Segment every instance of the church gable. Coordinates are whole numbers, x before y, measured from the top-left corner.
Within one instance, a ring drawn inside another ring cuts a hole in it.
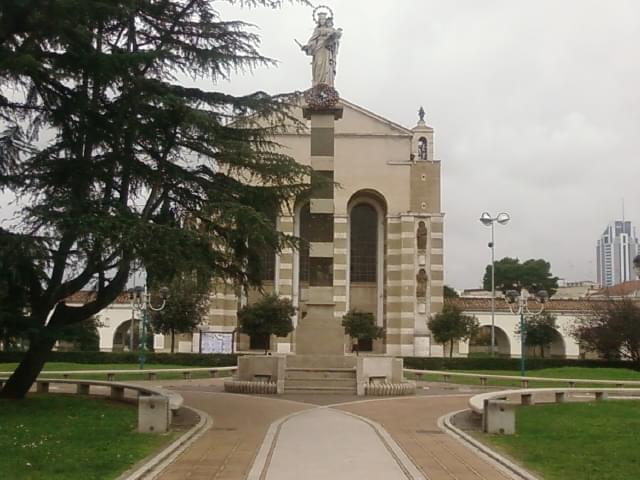
[[[337,135],[362,135],[404,137],[412,137],[413,131],[393,122],[366,109],[341,98],[339,103],[343,108],[343,117],[335,126]],[[308,125],[302,114],[302,108],[304,101],[300,97],[299,106],[293,114],[294,117],[301,122]],[[293,128],[291,128],[287,134],[300,134]]]
[[[373,135],[405,136],[409,137],[413,135],[410,130],[348,101],[341,99],[340,102],[344,109],[343,119],[336,124],[336,134]]]

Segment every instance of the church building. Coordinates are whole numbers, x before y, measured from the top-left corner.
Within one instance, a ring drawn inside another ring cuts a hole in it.
[[[432,341],[427,325],[428,319],[443,308],[443,213],[441,207],[441,163],[434,158],[434,130],[425,123],[423,108],[419,113],[419,119],[414,128],[406,128],[346,100],[339,99],[340,116],[330,128],[315,128],[315,135],[311,135],[311,122],[304,119],[302,106],[295,114],[310,127],[304,132],[292,130],[277,136],[274,140],[284,146],[284,153],[317,170],[332,170],[335,187],[326,201],[320,198],[305,202],[297,201],[291,214],[277,217],[277,229],[309,241],[319,236],[313,232],[312,212],[330,213],[334,217],[332,238],[297,249],[284,249],[279,255],[267,255],[263,291],[291,299],[298,312],[293,324],[297,327],[306,314],[309,300],[309,257],[323,256],[333,258],[330,292],[327,302],[331,303],[334,319],[338,326],[344,314],[353,309],[373,313],[378,325],[385,328],[384,339],[360,345],[360,350],[381,354],[408,356],[442,355],[441,346]],[[237,309],[243,303],[255,301],[262,293],[255,291],[242,299],[233,285],[218,285],[212,296],[210,316],[202,331],[227,335],[238,330]],[[250,338],[245,335],[234,335],[235,351],[262,350],[266,343],[274,351],[282,353],[298,353],[297,328],[287,338]],[[324,143],[331,156],[314,156],[313,152],[323,148]],[[351,350],[350,339],[344,337],[345,353]],[[322,331],[314,335],[314,341],[323,342]],[[328,252],[318,252],[324,244]]]

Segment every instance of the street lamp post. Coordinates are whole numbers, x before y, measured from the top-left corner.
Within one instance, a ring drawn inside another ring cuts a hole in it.
[[[496,222],[502,225],[506,225],[510,220],[510,215],[504,212],[500,213],[495,217],[493,217],[487,212],[483,212],[479,220],[483,225],[491,227],[491,240],[488,245],[491,250],[491,357],[495,356],[495,253],[494,230],[494,224]]]
[[[640,279],[640,254],[633,259],[633,267],[635,272],[639,279]]]
[[[521,357],[520,366],[520,373],[523,378],[526,374],[526,344],[525,321],[525,315],[536,315],[542,312],[549,297],[548,293],[544,290],[539,291],[533,296],[523,287],[519,293],[517,290],[510,290],[506,292],[506,300],[511,312],[520,316]],[[533,297],[540,305],[538,312],[532,312],[529,308],[528,300]]]
[[[162,303],[157,307],[152,304],[151,295],[148,291],[146,285],[143,287],[139,286],[128,290],[129,298],[132,309],[141,313],[139,351],[139,368],[143,370],[146,358],[146,345],[148,310],[157,311],[161,311],[166,305],[166,301],[169,296],[169,291],[167,287],[160,288],[159,292]]]

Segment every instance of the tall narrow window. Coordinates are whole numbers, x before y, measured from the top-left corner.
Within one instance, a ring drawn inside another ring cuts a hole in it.
[[[369,204],[363,203],[352,208],[351,213],[350,256],[350,276],[351,282],[376,282],[377,278],[377,260],[378,238],[377,211]]]
[[[420,137],[418,141],[418,159],[421,160],[427,160],[428,158],[428,140],[424,137]]]
[[[424,221],[420,221],[418,225],[417,234],[417,246],[418,250],[426,250],[427,246],[427,229]]]

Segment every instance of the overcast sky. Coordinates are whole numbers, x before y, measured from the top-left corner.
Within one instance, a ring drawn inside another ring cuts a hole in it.
[[[419,105],[424,105],[428,122],[435,130],[435,157],[442,161],[445,222],[445,281],[458,288],[478,287],[490,253],[487,244],[490,232],[477,221],[482,212],[508,212],[513,218],[507,227],[496,226],[496,257],[543,258],[550,260],[554,274],[568,280],[595,280],[595,242],[609,221],[622,217],[622,198],[626,204],[626,217],[640,228],[640,60],[640,2],[636,0],[481,0],[324,0],[334,9],[336,26],[344,28],[336,85],[343,97],[409,128],[415,125]],[[255,24],[262,39],[262,53],[279,61],[278,68],[260,69],[251,74],[235,76],[229,84],[204,86],[242,94],[259,89],[274,93],[306,89],[310,82],[309,60],[294,43],[294,38],[305,43],[313,28],[310,8],[287,5],[279,10],[242,10],[217,1],[225,19],[242,19]]]
[[[484,209],[494,214],[505,210],[513,217],[508,227],[496,226],[496,257],[543,258],[550,260],[554,274],[567,280],[595,280],[595,242],[609,221],[622,217],[622,198],[626,204],[626,217],[640,228],[640,70],[640,3],[636,0],[539,0],[533,1],[479,0],[326,0],[335,12],[335,25],[344,29],[338,64],[336,86],[343,97],[407,127],[414,127],[418,106],[424,105],[428,122],[435,130],[435,158],[442,161],[445,222],[445,281],[458,288],[478,287],[490,254],[487,244],[491,232],[477,221]],[[289,5],[279,10],[222,8],[225,17],[242,18],[259,26],[263,53],[280,61],[278,68],[260,69],[252,75],[234,77],[227,88],[236,93],[262,89],[273,92],[307,89],[310,74],[308,61],[292,40],[306,41],[313,27],[310,8]]]

